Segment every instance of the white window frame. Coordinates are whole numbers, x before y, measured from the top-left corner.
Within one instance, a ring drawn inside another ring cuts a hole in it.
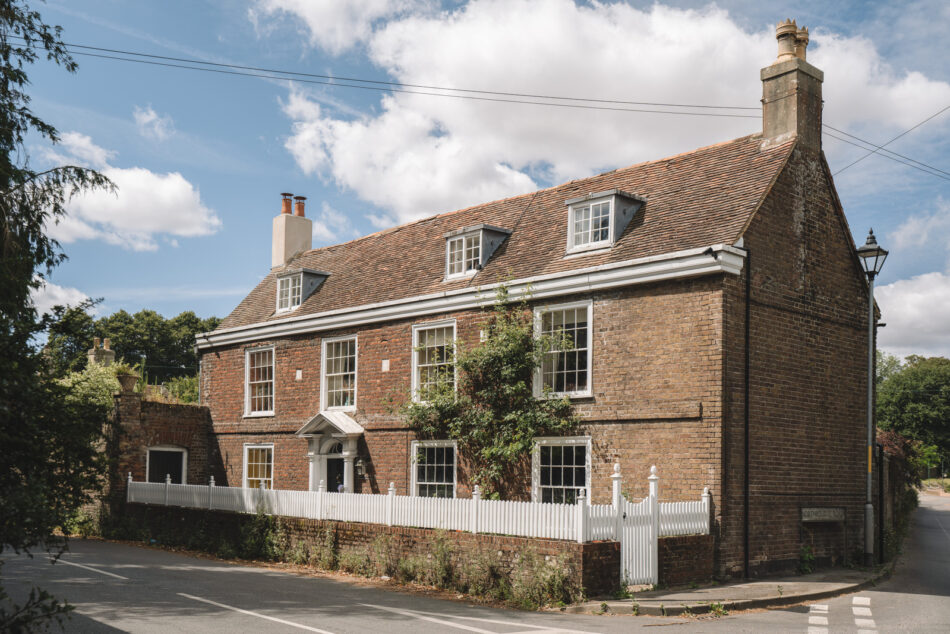
[[[188,450],[181,447],[170,445],[155,445],[146,448],[146,465],[145,478],[148,482],[148,478],[150,463],[150,451],[173,451],[181,453],[182,467],[182,480],[181,484],[187,484]]]
[[[243,446],[242,483],[243,488],[248,488],[248,454],[250,449],[270,449],[271,463],[270,486],[266,488],[273,491],[274,487],[276,460],[275,449],[273,443],[245,443]],[[267,478],[255,478],[261,480]]]
[[[586,200],[569,205],[567,239],[567,253],[571,254],[610,247],[614,241],[614,225],[616,220],[614,216],[616,201],[615,194],[603,197]],[[575,234],[575,212],[582,208],[597,205],[608,203],[608,224],[607,231],[608,235],[606,239],[590,242],[575,246],[574,242]]]
[[[582,391],[560,392],[551,391],[550,394],[553,398],[566,396],[576,398],[590,397],[593,395],[592,384],[594,356],[593,327],[593,300],[581,301],[561,304],[538,306],[534,308],[535,335],[541,337],[542,317],[545,313],[572,309],[587,308],[587,357],[588,361],[587,368],[587,389]],[[534,393],[536,397],[544,396],[544,389],[542,371],[543,366],[536,369],[534,380]]]
[[[358,350],[358,339],[357,335],[347,335],[323,339],[322,344],[321,371],[321,411],[338,411],[351,412],[356,411],[357,407],[358,381],[358,361],[359,357]],[[332,407],[328,406],[328,395],[326,375],[327,365],[327,348],[328,344],[341,342],[353,340],[354,348],[353,396],[353,405],[345,406],[336,406]]]
[[[277,277],[276,312],[281,313],[292,311],[299,307],[302,302],[303,296],[303,272]],[[298,285],[298,293],[296,299],[296,303],[292,303],[292,296],[288,294],[288,307],[280,307],[281,293],[281,284],[284,282],[292,283],[292,280],[296,280]]]
[[[245,349],[244,403],[244,417],[257,417],[274,416],[276,401],[276,354],[274,346],[259,346],[257,347]],[[252,353],[262,352],[267,350],[271,350],[271,358],[272,406],[271,410],[251,412],[250,376],[250,357]]]
[[[484,238],[481,231],[473,232],[451,237],[446,239],[445,272],[445,279],[459,279],[474,276],[481,269],[482,257],[484,246]],[[462,245],[462,271],[457,273],[450,273],[450,245],[456,241],[461,241]],[[474,267],[470,269],[466,268],[468,259],[469,241],[476,237],[479,239],[479,251],[477,260]]]
[[[532,502],[541,503],[541,477],[540,450],[542,446],[575,446],[582,445],[586,447],[585,458],[585,483],[584,488],[587,504],[590,505],[591,492],[592,441],[590,436],[578,436],[574,437],[543,437],[535,438],[532,453]]]
[[[417,476],[417,464],[418,450],[425,448],[444,448],[451,447],[453,450],[453,463],[452,498],[456,498],[458,494],[457,477],[458,479],[458,450],[456,441],[452,440],[415,440],[411,442],[411,462],[410,466],[411,474],[411,478],[410,495],[419,497],[417,488],[420,483]]]
[[[452,330],[452,344],[454,349],[457,338],[457,327],[455,318],[438,321],[412,325],[411,368],[412,375],[411,380],[412,397],[415,402],[422,402],[419,396],[419,391],[420,387],[419,382],[417,350],[419,343],[418,337],[420,332],[431,329],[451,326]],[[458,369],[453,356],[453,369],[454,373],[453,382],[454,389],[457,391],[458,383]]]

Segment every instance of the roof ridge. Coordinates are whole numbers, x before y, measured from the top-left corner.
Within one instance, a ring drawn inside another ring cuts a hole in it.
[[[291,262],[311,254],[322,252],[383,235],[397,232],[410,227],[474,209],[480,207],[508,202],[535,196],[543,192],[552,191],[582,181],[588,180],[611,173],[622,172],[650,165],[670,161],[685,156],[740,142],[752,138],[761,136],[761,131],[741,137],[704,146],[665,157],[641,162],[609,170],[581,178],[574,179],[551,186],[524,193],[467,206],[462,208],[435,214],[387,228],[343,242],[308,250],[297,255]]]

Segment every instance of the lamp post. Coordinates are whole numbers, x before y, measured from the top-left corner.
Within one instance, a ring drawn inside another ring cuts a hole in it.
[[[866,488],[864,565],[871,566],[874,562],[873,534],[874,512],[872,498],[872,475],[874,434],[873,423],[874,375],[875,367],[874,330],[875,317],[874,312],[874,279],[882,268],[888,252],[878,245],[872,229],[869,233],[865,244],[856,250],[869,281],[868,309],[868,372],[867,395],[867,471]]]

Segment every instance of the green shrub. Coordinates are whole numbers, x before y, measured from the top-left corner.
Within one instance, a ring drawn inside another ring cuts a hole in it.
[[[339,556],[339,569],[345,572],[362,576],[372,576],[375,571],[375,566],[370,555],[365,548],[358,550],[349,550],[342,552]]]
[[[474,555],[460,562],[457,570],[456,589],[461,592],[467,593],[472,595],[488,597],[494,600],[508,600],[511,594],[510,583],[506,573],[494,550],[485,550],[479,549]]]
[[[100,528],[98,518],[88,514],[80,508],[62,527],[63,533],[67,535],[78,535],[84,538],[100,534]]]
[[[302,541],[296,541],[288,552],[288,560],[292,563],[299,565],[304,565],[308,564],[310,557],[309,549],[306,543]]]
[[[559,557],[553,560],[547,560],[541,557],[532,549],[527,549],[521,553],[511,572],[511,603],[520,608],[534,610],[546,605],[558,605],[572,603],[580,599],[583,591],[573,582],[574,576],[570,565],[565,558]]]
[[[308,561],[309,565],[325,570],[335,570],[338,565],[338,558],[339,554],[335,531],[331,527],[327,526],[321,532],[319,541],[311,548]]]
[[[393,577],[397,575],[399,567],[399,552],[390,535],[380,535],[373,540],[371,547],[374,568],[376,576],[384,576]]]
[[[240,534],[240,540],[239,553],[242,558],[249,559],[259,559],[268,558],[270,553],[269,548],[271,540],[271,534],[274,529],[274,518],[267,514],[260,508],[253,518],[248,522],[242,523]]]
[[[814,571],[815,557],[812,548],[808,545],[802,545],[800,551],[798,569],[799,574],[808,574]]]

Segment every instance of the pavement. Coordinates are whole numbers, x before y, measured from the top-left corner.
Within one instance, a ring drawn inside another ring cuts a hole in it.
[[[891,564],[870,569],[835,568],[811,574],[782,577],[770,577],[760,580],[718,584],[686,589],[665,589],[634,593],[634,598],[590,601],[565,608],[564,612],[598,614],[635,614],[657,616],[697,615],[713,612],[720,608],[727,611],[735,611],[793,605],[861,591],[877,584],[890,574]]]

